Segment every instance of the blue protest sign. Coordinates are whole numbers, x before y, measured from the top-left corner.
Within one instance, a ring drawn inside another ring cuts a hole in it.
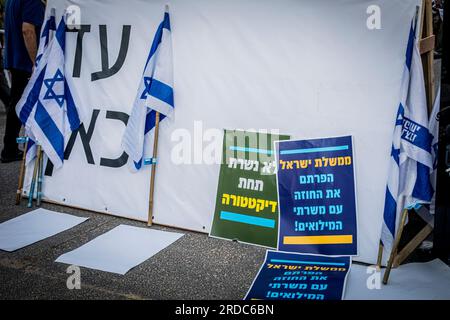
[[[258,299],[269,300],[340,300],[343,298],[347,276],[351,265],[350,257],[333,257],[280,252],[271,251],[267,251],[265,261],[246,296],[245,300],[254,300]]]
[[[282,251],[331,255],[357,255],[357,223],[352,136],[310,140],[282,141],[276,143],[277,159],[278,168],[277,173],[278,195],[280,211],[278,249]]]

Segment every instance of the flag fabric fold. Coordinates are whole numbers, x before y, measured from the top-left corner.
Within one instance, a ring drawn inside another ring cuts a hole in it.
[[[433,194],[433,190],[430,183],[430,170],[433,166],[431,151],[432,138],[428,126],[428,118],[423,69],[419,50],[415,40],[415,29],[411,23],[406,55],[406,61],[403,72],[401,88],[401,96],[396,119],[393,137],[387,186],[386,190],[381,239],[382,244],[389,253],[392,249],[394,240],[403,210],[413,208],[421,204],[430,203]]]
[[[156,117],[156,113],[160,112],[160,120],[173,117],[174,108],[173,85],[173,72],[172,49],[170,19],[167,7],[163,20],[158,27],[153,40],[140,82],[138,90],[128,122],[122,141],[122,146],[132,161],[131,168],[134,172],[142,168],[143,158],[148,152],[148,144],[152,144],[148,138],[150,132],[155,127]]]
[[[438,149],[439,127],[439,122],[438,115],[440,108],[440,86],[435,99],[435,101],[432,112],[430,116],[429,124],[429,128],[432,139],[431,147],[432,155],[433,165],[430,171],[430,181],[434,191],[436,189],[437,173]],[[434,193],[431,201],[429,210],[430,214],[435,214],[435,198],[436,194]]]
[[[50,14],[47,19],[42,30],[40,37],[39,45],[36,60],[36,65],[38,64],[43,55],[44,51],[47,47],[50,41],[53,37],[56,30],[56,22],[55,11],[53,8],[50,12]]]
[[[77,108],[77,98],[69,79],[65,75],[65,58],[64,54],[65,48],[66,25],[63,16],[53,37],[44,48],[30,80],[16,108],[16,112],[30,138],[28,151],[32,154],[32,150],[36,144],[41,145],[43,150],[56,169],[62,166],[64,159],[65,140],[70,133],[78,128],[81,123]]]
[[[53,8],[50,12],[50,14],[45,23],[41,33],[37,55],[35,65],[37,66],[43,55],[46,48],[47,48],[50,41],[53,37],[56,30],[56,24],[55,11]],[[26,158],[25,162],[27,165],[36,157],[37,147],[35,142],[36,138],[32,135],[34,134],[25,128],[25,133],[28,138],[28,142],[26,151]],[[33,80],[33,76],[30,81],[31,83]]]

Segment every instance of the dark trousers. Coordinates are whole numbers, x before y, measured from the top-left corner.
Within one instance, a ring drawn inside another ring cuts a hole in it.
[[[15,69],[11,69],[11,82],[10,101],[7,112],[6,127],[5,126],[4,140],[3,138],[4,144],[3,155],[10,155],[15,153],[18,149],[16,139],[19,135],[22,124],[17,116],[15,109],[16,105],[20,99],[27,84],[31,75],[31,74],[25,71]]]
[[[7,109],[10,101],[10,89],[7,84],[7,82],[4,73],[4,71],[1,67],[0,70],[0,99],[3,103],[5,105],[5,109]]]
[[[3,68],[3,60],[2,51],[0,48],[0,95],[0,99],[3,103],[5,107],[5,109],[7,109],[10,101],[10,89],[7,82],[5,75],[5,71]]]

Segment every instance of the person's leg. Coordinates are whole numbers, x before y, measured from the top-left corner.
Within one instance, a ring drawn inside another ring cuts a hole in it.
[[[20,99],[25,88],[28,82],[30,75],[29,73],[19,70],[11,69],[11,93],[9,107],[8,105],[6,124],[4,138],[4,147],[1,156],[2,160],[15,160],[16,158],[20,158],[20,153],[16,142],[16,138],[18,137],[21,127],[21,123],[17,116],[15,109],[16,105]]]
[[[2,69],[0,69],[0,99],[4,105],[6,110],[8,107],[10,99],[10,89],[7,84],[4,73],[3,74],[4,70]]]
[[[3,58],[1,52],[1,48],[0,50],[0,99],[3,103],[5,107],[5,111],[6,109],[7,111],[10,100],[10,89],[7,82],[5,75],[5,71],[3,68]]]

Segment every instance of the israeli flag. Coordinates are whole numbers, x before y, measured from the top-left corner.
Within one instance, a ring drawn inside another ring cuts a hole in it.
[[[430,116],[429,124],[429,128],[432,138],[431,148],[432,154],[433,166],[430,172],[430,181],[434,191],[436,189],[437,173],[438,151],[439,126],[439,120],[438,115],[440,108],[440,87],[439,87],[431,115]],[[430,214],[435,214],[435,197],[436,195],[435,192],[431,201],[429,210]]]
[[[122,146],[133,162],[131,167],[133,171],[139,170],[142,166],[144,157],[149,151],[147,147],[152,142],[148,138],[150,132],[155,126],[156,112],[160,112],[160,121],[166,117],[173,117],[174,108],[173,87],[173,72],[172,49],[170,21],[167,5],[164,17],[158,28],[154,37],[141,79],[139,87],[122,141]]]
[[[429,203],[433,195],[433,191],[430,182],[430,170],[433,166],[431,151],[431,144],[432,138],[429,132],[426,97],[423,72],[420,54],[415,39],[415,28],[411,25],[408,41],[405,66],[403,73],[401,89],[401,97],[396,119],[394,132],[385,202],[383,222],[381,236],[381,241],[387,251],[391,252],[402,212],[406,208],[410,209],[424,203]]]
[[[41,33],[37,55],[36,60],[36,67],[43,56],[45,50],[53,37],[56,30],[56,26],[55,9],[51,8],[50,14],[45,23]],[[30,131],[25,129],[25,133],[28,138],[28,141],[26,153],[26,164],[28,165],[36,156],[37,147],[35,141],[36,139]]]
[[[55,168],[61,167],[64,160],[64,150],[66,137],[80,126],[80,118],[76,106],[77,99],[74,92],[70,77],[65,78],[65,59],[64,55],[65,47],[65,39],[66,25],[63,17],[56,30],[55,35],[49,42],[43,53],[27,86],[21,99],[15,108],[19,118],[24,125],[26,131],[35,143],[41,145],[44,152],[53,164]]]

